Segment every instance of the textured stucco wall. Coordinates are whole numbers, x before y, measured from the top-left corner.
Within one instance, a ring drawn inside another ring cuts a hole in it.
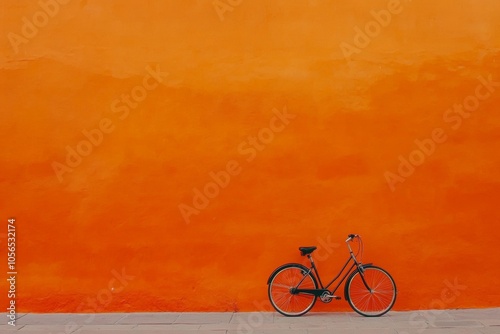
[[[18,311],[61,311],[256,310],[268,306],[265,281],[272,270],[284,262],[301,261],[297,246],[319,244],[318,264],[325,276],[332,275],[347,255],[342,241],[352,232],[365,236],[365,260],[377,263],[393,274],[400,292],[395,309],[475,307],[500,306],[500,294],[491,287],[500,273],[498,256],[500,176],[500,84],[499,53],[500,3],[495,0],[473,1],[332,1],[230,1],[182,1],[60,1],[0,1],[0,143],[0,218],[17,217]],[[349,307],[342,300],[314,310],[337,310]],[[0,245],[6,253],[4,233]]]

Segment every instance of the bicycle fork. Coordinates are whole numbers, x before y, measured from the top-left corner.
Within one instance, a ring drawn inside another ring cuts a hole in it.
[[[358,262],[352,251],[352,250],[349,244],[348,243],[349,252],[350,250],[350,255],[352,259],[356,265],[358,270],[360,274],[360,276],[364,285],[371,294],[373,291],[368,284],[365,279],[364,274],[364,269],[362,263]]]
[[[361,278],[364,285],[370,293],[373,293],[373,291],[368,284],[365,279],[364,274],[364,269],[362,264],[357,262],[354,257],[351,253],[351,257],[352,255],[355,262],[359,272]]]

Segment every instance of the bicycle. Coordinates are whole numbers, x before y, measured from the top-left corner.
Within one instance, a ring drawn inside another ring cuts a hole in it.
[[[344,297],[355,312],[367,317],[378,317],[388,312],[394,305],[397,293],[396,285],[391,275],[385,270],[370,263],[362,264],[357,257],[362,258],[363,250],[363,243],[361,237],[355,234],[349,234],[346,242],[349,252],[349,258],[337,276],[324,287],[311,254],[318,248],[314,247],[299,247],[302,256],[307,256],[311,264],[310,268],[298,263],[289,263],[276,268],[268,278],[268,296],[273,307],[280,313],[286,316],[300,316],[312,309],[318,296],[323,303],[330,303],[333,299],[340,300],[341,296],[336,296],[335,293],[345,279]],[[342,274],[350,262],[354,262],[333,290],[327,290]],[[355,256],[349,243],[358,238],[358,249]]]

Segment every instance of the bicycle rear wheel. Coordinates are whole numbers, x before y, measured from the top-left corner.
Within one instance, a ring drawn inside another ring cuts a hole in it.
[[[309,273],[307,268],[299,264],[291,264],[284,267],[278,271],[270,278],[270,282],[268,288],[268,295],[271,303],[278,312],[286,316],[299,316],[308,312],[314,305],[316,300],[316,296],[304,293],[294,294],[291,292],[291,288],[309,289],[317,289],[317,283],[315,277]]]
[[[353,273],[346,282],[346,297],[352,309],[363,316],[372,317],[380,316],[386,313],[391,309],[395,302],[397,293],[396,285],[391,275],[381,268],[374,266],[365,266],[362,274],[358,270]],[[363,276],[371,292],[365,285],[360,275],[364,275]]]

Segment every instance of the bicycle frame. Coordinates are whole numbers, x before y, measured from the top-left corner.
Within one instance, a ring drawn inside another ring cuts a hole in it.
[[[304,276],[304,278],[298,283],[296,287],[291,290],[292,294],[304,293],[308,294],[312,294],[319,298],[322,295],[326,292],[331,293],[333,296],[337,290],[340,286],[353,270],[356,266],[361,275],[360,276],[364,284],[369,291],[371,290],[364,278],[363,271],[363,265],[359,262],[357,260],[349,244],[350,239],[346,240],[346,241],[350,256],[338,274],[325,286],[324,286],[322,282],[317,268],[315,264],[311,254],[308,254],[307,256],[311,263],[309,270]],[[318,279],[321,289],[302,289],[298,288],[303,281],[311,271],[314,271],[314,275]],[[353,262],[350,267],[342,278],[331,292],[328,289],[342,274],[351,261]]]

